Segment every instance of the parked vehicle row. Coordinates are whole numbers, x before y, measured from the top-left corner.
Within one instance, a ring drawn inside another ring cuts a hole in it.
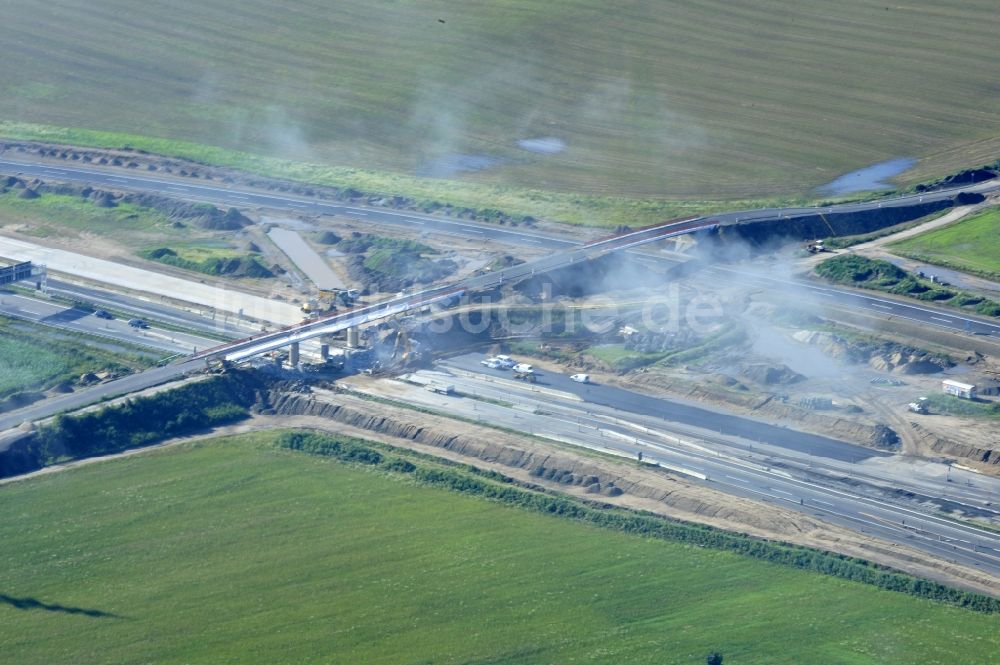
[[[497,355],[481,361],[481,364],[491,369],[500,369],[505,370],[517,368],[520,364],[508,355]],[[526,367],[530,368],[530,364]]]
[[[506,370],[512,370],[514,378],[534,383],[536,379],[536,374],[532,365],[527,363],[521,363],[507,355],[492,356],[480,361],[482,365],[491,369]],[[570,375],[569,379],[579,383],[590,384],[590,374],[582,373]]]

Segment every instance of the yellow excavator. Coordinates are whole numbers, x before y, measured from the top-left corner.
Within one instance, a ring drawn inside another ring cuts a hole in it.
[[[301,309],[304,314],[311,317],[331,312],[336,311],[336,292],[326,291],[321,290],[316,297],[310,299],[301,305]]]

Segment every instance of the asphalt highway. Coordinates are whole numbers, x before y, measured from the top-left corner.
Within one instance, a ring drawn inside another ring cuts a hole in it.
[[[726,436],[736,436],[749,441],[763,442],[814,456],[852,462],[889,454],[831,438],[792,430],[755,419],[733,415],[681,402],[630,391],[608,385],[581,384],[564,375],[550,372],[540,372],[536,385],[574,394],[588,403],[611,407],[625,412],[653,414],[662,419],[700,428]],[[488,369],[481,364],[482,354],[474,353],[451,358],[443,362],[442,366],[487,375],[510,378],[510,371]]]
[[[421,370],[413,377],[414,382],[454,384],[459,395],[443,396],[415,387],[402,395],[408,403],[530,433],[534,435],[633,459],[642,451],[644,461],[656,463],[694,483],[815,515],[825,520],[896,543],[905,544],[935,556],[1000,575],[1000,535],[889,500],[890,493],[880,497],[843,482],[822,483],[770,465],[765,459],[737,456],[723,449],[705,446],[701,438],[665,434],[672,425],[669,415],[663,417],[662,426],[643,434],[628,426],[633,414],[573,398],[573,393],[555,387],[552,373],[543,373],[550,385],[526,385],[509,378],[487,381],[489,374],[481,372],[443,372]],[[397,385],[390,394],[399,400],[401,387]],[[874,459],[857,461],[862,469]]]
[[[0,158],[0,172],[89,184],[241,207],[259,206],[285,210],[289,212],[348,216],[375,224],[414,228],[450,235],[553,250],[579,250],[575,255],[555,255],[534,265],[537,270],[549,270],[601,253],[588,252],[573,240],[496,226],[415,213],[327,202],[311,198],[259,192],[251,189],[191,183],[190,179],[145,175],[112,168],[85,167],[29,162]],[[710,229],[712,224],[725,225],[743,222],[793,218],[818,214],[855,212],[879,208],[894,208],[949,199],[962,192],[985,194],[1000,190],[1000,181],[993,180],[931,192],[881,199],[869,202],[840,204],[819,208],[813,207],[775,208],[721,213],[690,221]],[[907,319],[955,331],[1000,337],[1000,325],[974,316],[953,314],[948,310],[907,303],[875,295],[867,296],[844,289],[806,285],[821,297],[829,298],[847,306]],[[717,266],[707,270],[726,279],[736,276],[762,281],[768,278],[725,266]],[[490,280],[486,278],[466,285],[471,289],[488,284]],[[603,250],[621,249],[621,240],[613,240]],[[519,272],[512,269],[504,273],[504,279],[516,278]],[[635,234],[649,233],[642,229]]]
[[[736,436],[839,462],[869,463],[885,454],[824,437],[803,434],[765,423],[605,386],[583,386],[554,375],[543,379],[552,389],[582,398],[575,416],[562,424],[577,428],[572,438],[582,438],[594,445],[588,423],[606,449],[632,456],[642,449],[648,457],[669,465],[694,467],[686,471],[730,492],[808,509],[828,519],[900,542],[905,542],[930,553],[997,573],[1000,569],[1000,543],[994,533],[790,477],[786,473],[696,451],[594,419],[592,411],[603,409],[626,413],[654,413],[657,417],[718,432],[720,436]],[[273,194],[109,170],[0,160],[0,171],[147,192],[238,207],[259,206],[304,213],[342,215],[381,224],[561,251],[539,260],[419,294],[407,294],[375,306],[384,309],[420,306],[435,298],[467,290],[482,290],[537,272],[549,271],[611,251],[627,250],[637,244],[669,235],[672,228],[645,229],[620,237],[581,246],[569,240],[529,232],[411,213],[333,203],[308,198]],[[204,367],[202,359],[189,359],[99,386],[96,390],[61,396],[0,418],[0,429],[89,404],[99,399],[140,390]],[[851,291],[806,285],[819,295],[843,304],[972,334],[1000,336],[1000,326],[977,318]],[[725,213],[673,224],[673,230],[683,232],[748,221],[789,218],[816,214],[817,208],[806,207]],[[954,197],[959,191],[986,192],[1000,188],[1000,183],[989,182],[955,189],[865,203],[842,204],[821,209],[823,213],[852,212],[879,207],[897,207]],[[520,429],[540,430],[551,416],[524,412]],[[293,327],[298,336],[334,322],[321,321]],[[477,358],[456,360],[470,372],[483,372]],[[740,270],[714,266],[708,269],[730,278]],[[267,344],[288,342],[280,335],[266,339]]]
[[[201,201],[242,208],[259,206],[303,214],[320,214],[352,217],[360,221],[420,230],[521,245],[525,244],[547,249],[559,249],[571,247],[578,243],[529,232],[415,213],[329,202],[311,198],[269,193],[220,185],[196,184],[185,178],[157,177],[110,168],[69,166],[27,162],[0,158],[0,173],[72,182],[94,186],[103,185],[113,189],[152,193],[193,201]]]
[[[958,310],[943,307],[939,308],[904,302],[879,293],[836,288],[806,281],[796,281],[794,286],[807,290],[818,297],[843,306],[889,318],[900,318],[943,329],[967,334],[988,336],[1000,340],[1000,324],[981,317],[970,315]],[[718,276],[720,280],[738,279],[766,285],[771,284],[787,286],[791,281],[750,272],[734,267],[717,265],[705,269],[706,273]]]
[[[102,289],[90,287],[50,278],[46,282],[46,290],[55,295],[68,299],[81,301],[111,310],[126,312],[134,317],[158,321],[171,325],[228,338],[241,338],[253,333],[255,329],[238,321],[236,317],[225,312],[218,312],[214,319],[172,305],[158,303]]]
[[[33,422],[47,418],[60,413],[76,410],[103,400],[140,391],[158,385],[172,381],[188,372],[196,371],[205,368],[204,361],[186,360],[179,363],[154,368],[72,393],[56,396],[19,410],[0,415],[0,432],[15,427],[25,422]]]
[[[213,340],[185,333],[161,329],[154,326],[142,329],[129,326],[126,320],[117,318],[109,320],[96,317],[89,311],[52,302],[10,293],[0,293],[0,314],[70,331],[83,333],[133,345],[141,346],[174,355],[188,355],[218,343]]]
[[[189,178],[145,175],[111,167],[88,166],[84,167],[0,158],[0,172],[42,178],[57,178],[64,181],[107,186],[111,188],[155,193],[191,200],[210,202],[239,207],[260,206],[302,213],[352,216],[360,220],[437,232],[467,237],[530,245],[548,249],[562,249],[577,246],[575,241],[529,232],[411,212],[330,202],[308,197],[260,192],[252,189],[194,183]],[[850,213],[878,208],[894,208],[949,199],[962,192],[985,193],[1000,190],[1000,181],[994,180],[930,192],[880,199],[876,201],[838,204],[822,207],[769,208],[721,213],[709,216],[723,225],[752,221],[790,219],[818,214]]]
[[[352,215],[380,224],[419,226],[445,233],[558,250],[547,257],[454,284],[415,294],[405,294],[359,312],[365,321],[376,314],[438,301],[442,294],[467,292],[500,286],[503,282],[559,268],[612,251],[626,250],[636,245],[672,235],[750,220],[777,219],[816,214],[817,208],[806,207],[735,212],[671,223],[655,229],[645,229],[583,245],[566,240],[520,231],[438,217],[331,203],[301,197],[278,195],[204,184],[193,184],[180,179],[156,177],[93,167],[86,168],[0,159],[0,170],[27,176],[50,178],[167,195],[192,200],[203,200],[235,206],[264,206],[301,212]],[[1000,336],[1000,326],[980,319],[849,291],[819,287],[807,287],[849,306],[860,307],[959,331]],[[213,355],[238,358],[246,352],[262,352],[289,342],[344,329],[357,312],[348,312],[346,317],[342,314],[293,326],[285,330],[235,342],[213,349]],[[988,192],[1000,188],[1000,182],[989,181],[966,187],[863,203],[840,204],[823,208],[823,212],[851,212],[878,207],[902,206],[951,198],[961,191]],[[721,271],[746,276],[737,269],[714,267],[709,270]]]

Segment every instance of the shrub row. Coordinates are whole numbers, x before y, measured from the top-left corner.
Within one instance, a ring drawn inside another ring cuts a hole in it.
[[[894,294],[912,297],[920,300],[946,302],[957,307],[970,307],[980,314],[988,316],[1000,316],[1000,303],[920,279],[884,260],[872,259],[856,255],[841,255],[822,262],[815,269],[816,273],[831,281]]]
[[[176,436],[184,435],[208,428],[241,420],[249,415],[248,407],[255,402],[257,385],[255,376],[250,373],[234,372],[146,397],[128,399],[121,403],[78,415],[60,415],[51,423],[40,428],[28,442],[7,454],[0,455],[0,477],[30,471],[66,458],[79,458],[116,453],[126,449],[155,443]]]
[[[513,479],[494,472],[482,472],[473,467],[439,468],[414,464],[402,458],[385,456],[363,440],[301,432],[290,432],[279,437],[278,445],[285,448],[379,467],[387,471],[407,473],[421,483],[481,497],[536,512],[558,515],[626,533],[731,552],[761,560],[825,574],[923,598],[947,603],[982,613],[1000,613],[1000,600],[896,572],[865,560],[785,543],[764,540],[703,525],[671,520],[653,514],[587,504],[568,497],[526,489],[515,484]]]

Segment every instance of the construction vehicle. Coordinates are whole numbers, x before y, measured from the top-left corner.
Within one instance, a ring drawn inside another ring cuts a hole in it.
[[[337,301],[339,292],[335,291],[328,291],[320,290],[317,296],[310,299],[301,305],[302,312],[308,316],[312,317],[327,313],[337,311]]]
[[[827,251],[824,244],[824,240],[816,240],[806,245],[807,251],[812,254],[825,252]]]
[[[920,397],[917,401],[909,403],[908,406],[909,411],[920,414],[928,414],[927,399],[926,397]]]
[[[537,377],[533,370],[529,369],[525,370],[516,370],[515,368],[513,375],[514,379],[521,380],[525,381],[529,383],[536,383]]]

